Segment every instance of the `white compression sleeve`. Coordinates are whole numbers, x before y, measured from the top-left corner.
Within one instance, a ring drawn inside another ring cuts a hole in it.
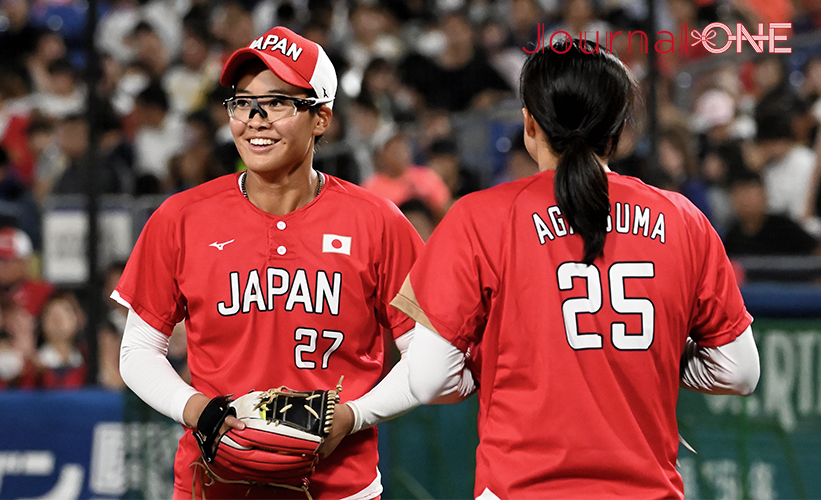
[[[728,394],[747,395],[753,392],[758,382],[760,374],[759,357],[751,328],[749,327],[737,338],[728,344],[714,348],[702,347],[688,337],[682,358],[680,372],[680,386],[695,391],[713,394]]]
[[[439,335],[417,322],[415,336],[408,353],[409,383],[412,394],[423,404],[458,402],[472,393],[475,389],[472,373],[465,366],[465,354]]]
[[[183,381],[167,359],[169,337],[148,324],[130,309],[127,318],[120,351],[120,372],[125,383],[136,395],[154,409],[184,425],[183,412],[186,404],[191,396],[199,392]]]
[[[400,351],[401,358],[385,377],[367,393],[358,399],[346,403],[352,410],[355,418],[355,422],[351,433],[367,428],[405,413],[420,404],[408,388],[408,372],[405,354],[414,336],[414,330],[412,329],[399,337],[395,341]]]

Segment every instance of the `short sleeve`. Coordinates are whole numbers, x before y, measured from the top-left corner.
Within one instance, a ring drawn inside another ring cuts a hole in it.
[[[148,220],[129,258],[124,271],[115,291],[121,301],[125,303],[148,324],[167,335],[171,335],[174,326],[185,317],[185,302],[178,285],[177,277],[181,255],[179,223],[179,214],[165,202]]]
[[[384,211],[384,225],[381,242],[373,242],[381,248],[381,258],[378,264],[378,277],[377,318],[382,326],[390,329],[394,338],[406,333],[414,326],[414,321],[402,312],[390,306],[390,302],[398,292],[404,280],[425,244],[412,225],[395,205],[388,202],[389,206]]]
[[[702,263],[698,278],[694,308],[691,319],[690,336],[701,345],[707,347],[717,347],[733,341],[752,323],[752,317],[746,309],[735,275],[720,238],[705,217],[701,216],[697,224],[696,247]]]
[[[479,344],[487,319],[491,297],[498,288],[498,273],[491,262],[498,262],[498,240],[491,229],[499,226],[489,221],[479,224],[482,217],[465,205],[466,198],[462,198],[452,208],[437,227],[409,276],[409,291],[407,285],[394,303],[421,323],[433,325],[433,329],[452,344],[465,353],[471,345]]]

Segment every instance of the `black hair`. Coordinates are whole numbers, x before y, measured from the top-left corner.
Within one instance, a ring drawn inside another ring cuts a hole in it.
[[[47,70],[50,75],[61,74],[67,74],[72,76],[72,77],[76,76],[76,69],[71,63],[68,58],[62,58],[56,60],[52,62],[48,65]]]
[[[746,168],[736,174],[729,184],[729,189],[733,189],[735,187],[740,185],[755,184],[763,187],[763,180],[760,175],[760,174],[748,168]]]
[[[152,106],[162,110],[165,112],[169,111],[170,107],[168,96],[160,81],[156,80],[152,80],[136,97],[136,102],[137,102],[143,105]]]
[[[606,158],[616,149],[621,131],[631,112],[637,86],[624,65],[614,56],[590,42],[566,39],[528,56],[521,73],[520,91],[524,105],[546,136],[550,147],[558,157],[554,186],[557,203],[569,224],[584,240],[583,263],[590,264],[602,254],[606,235],[607,219],[610,207],[607,176],[597,157]]]
[[[459,150],[457,142],[454,138],[448,137],[444,138],[438,139],[431,143],[428,149],[428,156],[459,156]]]

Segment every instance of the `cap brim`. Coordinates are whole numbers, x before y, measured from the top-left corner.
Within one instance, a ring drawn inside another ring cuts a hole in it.
[[[311,89],[313,88],[309,81],[306,80],[298,74],[290,67],[275,57],[271,56],[266,56],[255,49],[247,48],[242,48],[234,52],[224,66],[220,79],[220,84],[224,86],[231,86],[236,84],[236,72],[243,63],[253,59],[257,59],[261,61],[277,76],[285,82],[300,88]]]

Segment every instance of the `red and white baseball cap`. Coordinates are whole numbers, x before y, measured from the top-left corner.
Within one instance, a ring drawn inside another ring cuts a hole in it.
[[[30,238],[26,233],[19,229],[11,227],[0,228],[0,259],[10,259],[25,258],[31,255],[33,250],[32,246],[32,242]]]
[[[277,26],[253,41],[248,47],[236,50],[228,59],[221,74],[220,83],[225,86],[235,85],[236,71],[242,63],[255,58],[260,59],[274,74],[287,83],[302,88],[309,88],[314,90],[318,99],[332,108],[337,88],[337,77],[333,65],[322,47],[284,27]]]

